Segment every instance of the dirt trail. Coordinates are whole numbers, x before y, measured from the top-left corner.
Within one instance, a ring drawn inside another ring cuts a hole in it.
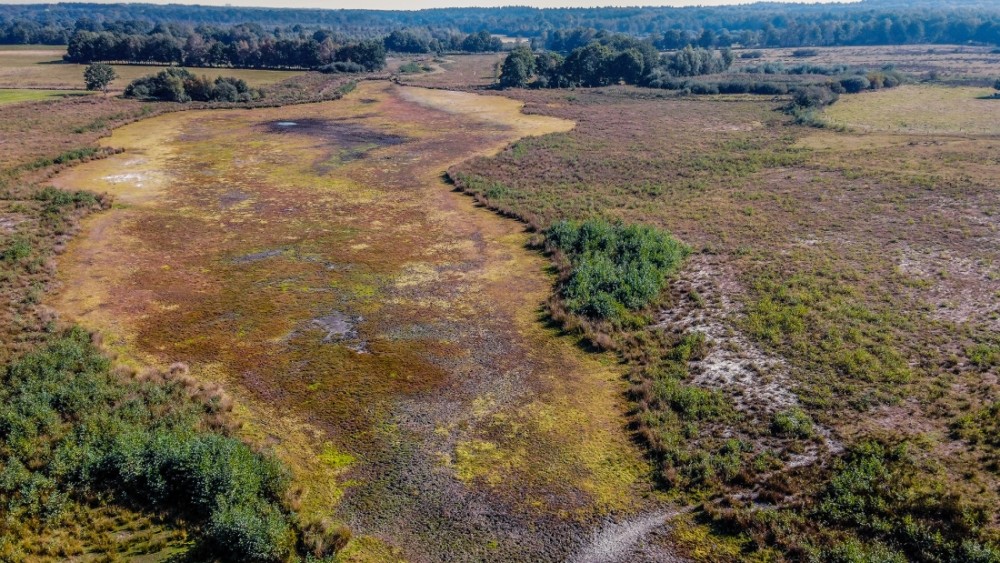
[[[663,530],[668,520],[680,512],[674,511],[658,511],[620,522],[611,522],[594,534],[593,538],[587,543],[570,559],[568,563],[607,563],[647,561],[654,561],[658,563],[680,563],[686,560],[653,543],[644,541],[652,534]]]
[[[525,135],[568,130],[570,121],[521,114],[520,103],[501,97],[416,89],[365,81],[353,95],[337,102],[260,110],[182,112],[143,121],[118,130],[105,143],[127,149],[122,155],[78,166],[55,179],[59,186],[113,192],[120,205],[88,222],[59,264],[64,289],[52,305],[66,317],[101,331],[122,362],[150,366],[186,361],[196,376],[223,382],[239,399],[246,437],[269,447],[289,463],[303,492],[303,518],[331,515],[350,524],[358,537],[348,551],[382,560],[401,557],[416,561],[566,560],[592,540],[595,529],[649,509],[636,493],[645,488],[648,469],[625,431],[622,375],[613,355],[591,355],[540,321],[540,307],[552,287],[545,258],[524,248],[527,237],[518,223],[500,218],[446,187],[440,176],[449,165],[474,156],[490,154]]]

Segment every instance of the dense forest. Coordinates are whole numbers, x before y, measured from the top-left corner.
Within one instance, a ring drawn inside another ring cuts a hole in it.
[[[87,63],[95,61],[114,61],[187,65],[196,67],[223,66],[254,68],[316,68],[334,62],[355,62],[368,71],[379,70],[385,66],[385,48],[380,40],[366,40],[350,43],[342,43],[331,34],[320,31],[308,37],[284,38],[267,32],[257,24],[245,24],[226,28],[203,28],[188,30],[159,25],[147,32],[111,31],[78,31],[71,36],[65,57],[69,62]]]
[[[96,30],[107,22],[134,21],[172,21],[191,26],[205,25],[228,26],[249,22],[277,29],[282,34],[307,34],[318,29],[332,29],[353,39],[380,38],[399,29],[418,29],[435,39],[451,41],[452,34],[469,34],[482,31],[532,39],[540,46],[566,51],[590,42],[571,31],[580,28],[625,33],[654,40],[659,48],[681,48],[688,44],[704,47],[746,46],[750,47],[860,45],[917,43],[1000,43],[1000,4],[982,0],[954,0],[946,5],[932,1],[867,0],[846,4],[760,4],[712,7],[585,8],[541,9],[524,7],[490,8],[455,8],[413,11],[310,10],[135,4],[49,4],[0,6],[0,43],[66,44],[76,30]]]
[[[327,30],[318,30],[311,34],[285,34],[278,31],[270,32],[257,24],[243,24],[227,27],[202,26],[192,29],[174,24],[145,25],[141,22],[116,22],[99,26],[99,30],[79,29],[70,36],[65,60],[84,64],[95,61],[167,64],[180,64],[196,67],[286,68],[331,69],[343,66],[335,63],[348,63],[359,71],[375,71],[384,68],[387,49],[399,52],[420,53],[451,51],[476,52],[499,51],[503,43],[487,32],[437,37],[412,31],[395,31],[384,39],[351,40]]]

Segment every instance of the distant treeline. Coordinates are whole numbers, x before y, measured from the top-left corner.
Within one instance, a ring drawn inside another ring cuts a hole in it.
[[[385,48],[380,40],[366,40],[350,43],[340,43],[332,35],[320,32],[309,38],[277,38],[253,23],[224,29],[214,28],[185,32],[158,26],[150,34],[115,31],[78,31],[70,38],[65,59],[70,62],[87,63],[97,61],[172,64],[200,67],[289,68],[317,68],[335,61],[349,61],[359,64],[367,71],[380,70],[385,66]]]
[[[228,26],[248,22],[299,32],[327,28],[354,39],[382,38],[394,30],[411,29],[450,41],[450,33],[468,34],[482,31],[531,39],[540,47],[566,52],[589,43],[588,32],[576,29],[597,29],[651,39],[659,48],[674,49],[690,44],[708,49],[736,45],[751,47],[776,47],[975,42],[1000,44],[1000,4],[992,0],[952,0],[946,3],[933,0],[865,0],[856,3],[834,4],[778,4],[772,3],[711,7],[580,8],[542,9],[523,7],[487,8],[456,8],[410,11],[284,9],[134,4],[49,4],[0,6],[0,43],[65,43],[76,30],[115,21],[174,22],[189,25]]]
[[[417,53],[460,50],[470,52],[499,51],[503,43],[486,32],[439,37],[413,32],[397,31],[382,39],[349,40],[328,30],[318,30],[310,34],[284,34],[279,31],[268,32],[258,24],[243,24],[227,27],[200,26],[193,29],[173,24],[144,25],[140,22],[117,22],[97,30],[76,30],[68,41],[66,61],[84,63],[97,61],[172,64],[181,64],[194,67],[295,68],[315,69],[337,63],[352,63],[367,71],[384,69],[387,47],[395,51]]]

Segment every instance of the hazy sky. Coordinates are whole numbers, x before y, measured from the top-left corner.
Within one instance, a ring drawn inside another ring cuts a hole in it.
[[[332,0],[294,0],[290,1],[274,0],[205,0],[195,1],[173,0],[143,2],[162,4],[170,3],[211,5],[218,6],[223,5],[264,7],[300,7],[333,9],[344,8],[388,9],[414,9],[461,6],[475,6],[490,7],[516,5],[527,5],[541,7],[573,7],[649,5],[662,6],[717,5],[748,3],[737,0],[577,0]],[[39,3],[44,0],[0,0],[0,4],[5,3],[23,4],[32,3]],[[86,0],[91,2],[110,3],[121,3],[121,0]]]

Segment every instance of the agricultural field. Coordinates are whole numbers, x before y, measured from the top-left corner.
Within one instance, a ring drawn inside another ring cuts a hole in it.
[[[83,73],[86,65],[65,63],[62,58],[66,51],[48,46],[5,46],[0,46],[0,89],[80,90],[84,90]],[[259,70],[249,69],[198,69],[198,74],[205,74],[211,77],[222,74],[243,79],[253,86],[258,87],[271,85],[303,73],[295,71]],[[129,65],[112,65],[120,78],[112,83],[112,90],[121,91],[130,81],[157,72],[163,68],[159,66]]]

